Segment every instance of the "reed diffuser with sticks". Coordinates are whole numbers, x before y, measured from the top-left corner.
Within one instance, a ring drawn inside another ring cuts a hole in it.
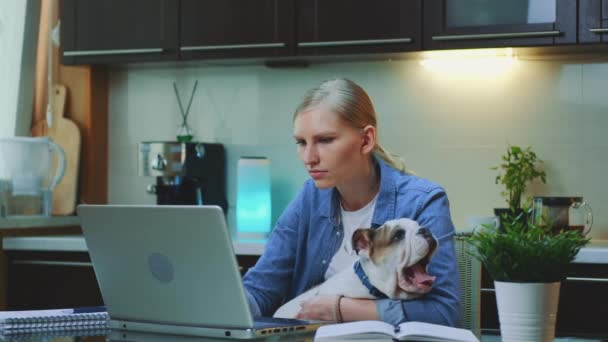
[[[188,123],[188,118],[193,98],[197,88],[198,84],[198,80],[196,80],[190,96],[188,104],[185,110],[182,103],[177,86],[175,82],[173,82],[173,86],[175,94],[178,104],[181,116],[181,122],[176,137],[178,142],[183,143],[192,141],[194,136],[193,131]]]

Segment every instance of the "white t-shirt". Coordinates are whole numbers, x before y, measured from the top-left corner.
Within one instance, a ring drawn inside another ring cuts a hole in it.
[[[358,257],[351,243],[352,237],[356,229],[363,228],[367,228],[371,227],[371,223],[378,194],[376,194],[372,201],[362,208],[356,211],[346,211],[341,206],[341,215],[344,232],[343,242],[332,259],[325,274],[325,280],[342,270],[346,267],[350,267]]]

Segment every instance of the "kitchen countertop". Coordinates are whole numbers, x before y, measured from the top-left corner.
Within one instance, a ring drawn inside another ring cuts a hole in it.
[[[36,251],[71,252],[87,252],[88,250],[83,236],[75,235],[64,236],[47,236],[25,237],[7,237],[3,239],[3,250]],[[261,255],[264,250],[265,242],[262,240],[254,240],[250,241],[233,241],[233,247],[236,255]]]
[[[88,251],[83,236],[73,235],[71,236],[56,236],[34,237],[8,237],[3,239],[3,250],[38,251],[80,252]],[[608,240],[592,240],[588,245],[580,250],[574,261],[576,263],[603,264],[608,264]],[[233,241],[233,247],[237,255],[261,255],[264,250],[265,242],[262,240],[254,240],[250,241]]]
[[[54,235],[52,236],[8,237],[4,237],[2,245],[4,250],[41,251],[76,252],[84,252],[88,251],[84,238],[80,235]],[[22,229],[46,227],[56,227],[79,226],[79,219],[77,216],[67,216],[63,217],[0,218],[0,230],[7,229]],[[608,264],[608,240],[592,240],[589,245],[581,249],[573,262],[577,263]],[[233,247],[237,255],[262,255],[265,245],[265,240],[244,240],[242,241],[233,241]]]
[[[55,235],[51,236],[9,237],[3,239],[2,250],[41,251],[74,252],[86,252],[88,251],[84,238],[80,235]],[[78,216],[55,216],[51,217],[30,217],[8,218],[0,218],[0,231],[4,230],[23,229],[63,227],[74,226],[80,226],[80,221]],[[260,255],[263,253],[265,244],[264,240],[249,240],[245,241],[234,241],[233,246],[237,255]]]
[[[55,227],[78,226],[81,224],[78,216],[55,216],[53,217],[30,217],[8,218],[0,218],[0,230],[5,229],[21,229],[38,228]]]
[[[604,264],[608,264],[608,240],[591,240],[589,244],[581,249],[575,258],[574,262],[577,263]]]

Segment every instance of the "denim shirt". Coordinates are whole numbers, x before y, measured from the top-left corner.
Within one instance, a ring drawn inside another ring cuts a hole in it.
[[[333,256],[341,244],[344,234],[341,222],[339,198],[336,188],[318,189],[310,178],[295,198],[280,216],[266,244],[265,251],[255,266],[245,274],[243,281],[250,307],[254,316],[271,316],[281,305],[324,281],[324,275]],[[373,229],[381,226],[385,221],[404,217],[415,220],[422,226],[429,228],[439,241],[439,246],[428,267],[429,274],[436,276],[432,291],[421,297],[410,300],[376,299],[376,308],[381,320],[394,325],[407,321],[417,321],[454,326],[460,321],[460,287],[453,241],[454,228],[451,220],[447,196],[443,188],[427,180],[411,175],[402,173],[386,164],[383,160],[376,158],[380,175],[380,188],[372,220]]]

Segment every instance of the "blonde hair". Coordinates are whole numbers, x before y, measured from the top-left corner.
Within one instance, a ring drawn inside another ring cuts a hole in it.
[[[377,116],[372,101],[364,89],[354,82],[347,79],[338,78],[322,82],[319,86],[308,91],[305,95],[303,100],[296,109],[293,120],[301,113],[321,104],[328,105],[333,112],[340,116],[342,120],[351,126],[357,129],[362,129],[370,124],[377,129]],[[404,173],[409,173],[402,158],[389,152],[381,146],[377,138],[373,153],[392,167]]]

